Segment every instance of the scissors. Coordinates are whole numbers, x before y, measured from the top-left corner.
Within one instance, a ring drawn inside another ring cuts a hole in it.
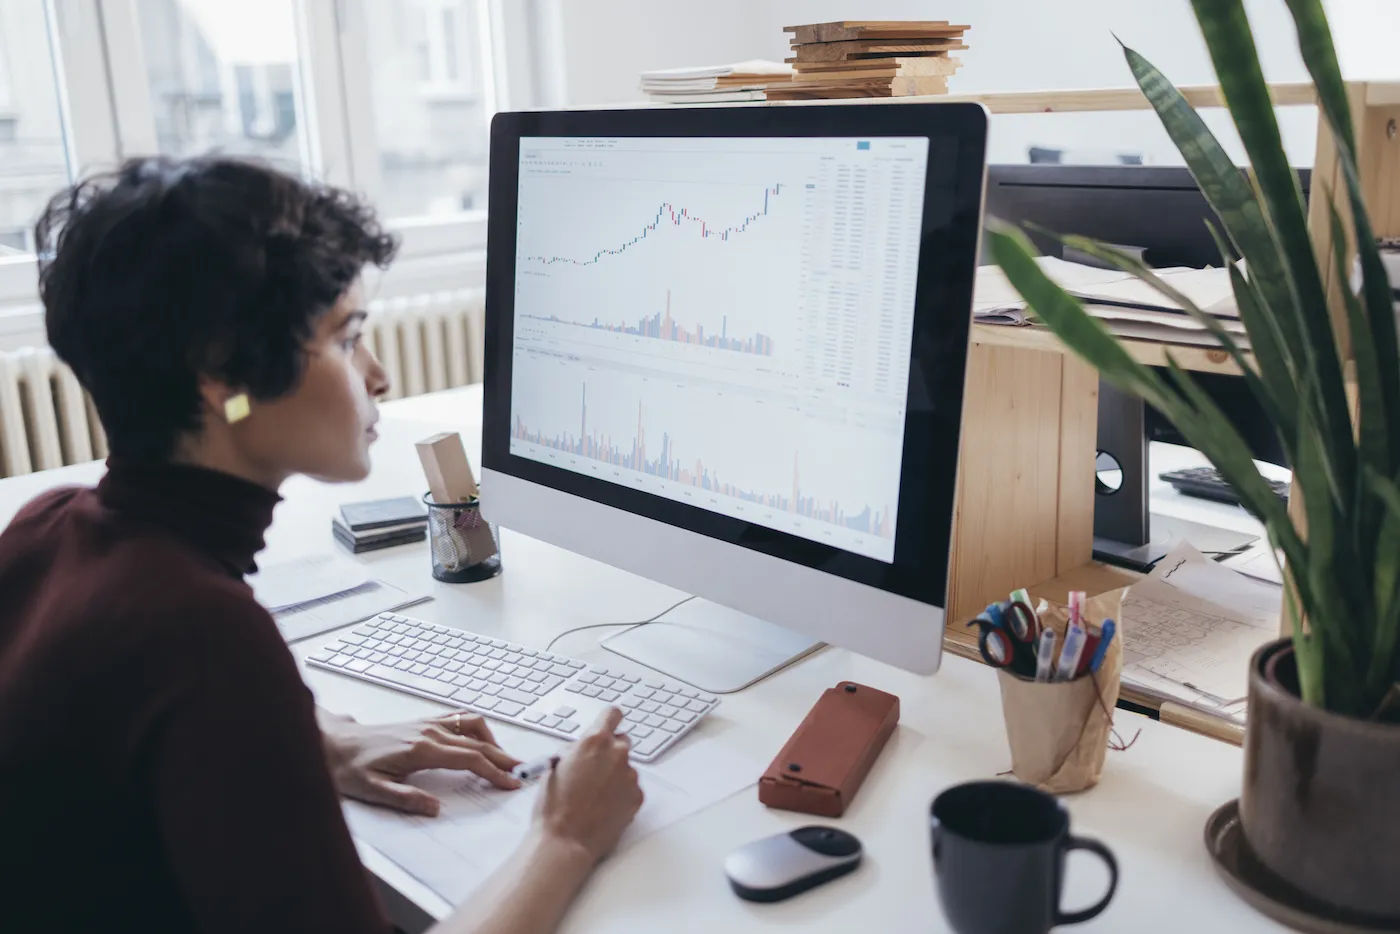
[[[990,667],[1005,668],[1015,665],[1019,654],[1022,658],[1033,659],[1034,645],[1041,628],[1037,615],[1029,605],[1018,600],[1005,603],[993,603],[967,625],[980,627],[978,646],[981,656]]]

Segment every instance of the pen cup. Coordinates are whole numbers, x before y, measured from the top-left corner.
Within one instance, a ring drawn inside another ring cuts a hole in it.
[[[1015,778],[1054,794],[1072,793],[1093,787],[1100,779],[1113,727],[1113,713],[1119,694],[1122,665],[1123,626],[1120,618],[1123,590],[1114,590],[1087,600],[1085,618],[1096,623],[1110,617],[1118,621],[1115,637],[1110,641],[1099,669],[1069,681],[1039,682],[1004,669],[998,670],[1003,710]],[[1056,630],[1056,645],[1063,645],[1069,619],[1067,608],[1053,605],[1041,618],[1042,627]]]
[[[481,516],[479,498],[462,503],[443,504],[435,502],[430,494],[425,494],[423,500],[428,509],[428,529],[434,579],[449,583],[475,582],[493,577],[501,572],[502,565],[496,528]]]

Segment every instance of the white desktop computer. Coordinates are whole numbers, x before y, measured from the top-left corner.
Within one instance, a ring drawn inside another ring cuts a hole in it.
[[[986,111],[975,105],[910,104],[514,113],[497,115],[492,128],[482,500],[487,517],[502,525],[701,597],[654,624],[632,628],[605,641],[610,650],[708,691],[739,688],[827,642],[918,672],[933,673],[941,658],[970,312],[985,175]]]

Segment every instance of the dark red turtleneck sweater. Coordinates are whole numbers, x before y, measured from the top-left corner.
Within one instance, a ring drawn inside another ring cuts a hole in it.
[[[241,576],[251,568],[279,497],[267,489],[221,474],[190,467],[114,464],[96,489],[66,489],[46,494],[26,507],[0,536],[0,927],[7,931],[383,932],[389,929],[347,832],[323,755],[313,701],[269,615],[256,603]]]

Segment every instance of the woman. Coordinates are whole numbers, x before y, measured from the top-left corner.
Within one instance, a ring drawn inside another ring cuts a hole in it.
[[[50,342],[92,395],[113,453],[96,489],[58,489],[28,504],[0,537],[0,927],[16,931],[388,931],[341,815],[335,791],[432,814],[437,802],[400,781],[415,769],[467,768],[503,787],[519,787],[506,772],[513,764],[478,717],[454,716],[408,728],[364,729],[318,711],[272,621],[245,584],[286,478],[299,473],[335,482],[365,478],[385,373],[360,338],[366,312],[358,278],[365,265],[387,266],[396,244],[353,196],[245,161],[141,159],[57,195],[38,224],[41,290]],[[615,710],[568,753],[540,791],[535,826],[520,850],[478,899],[438,927],[445,932],[552,931],[593,866],[611,849],[641,803]]]

